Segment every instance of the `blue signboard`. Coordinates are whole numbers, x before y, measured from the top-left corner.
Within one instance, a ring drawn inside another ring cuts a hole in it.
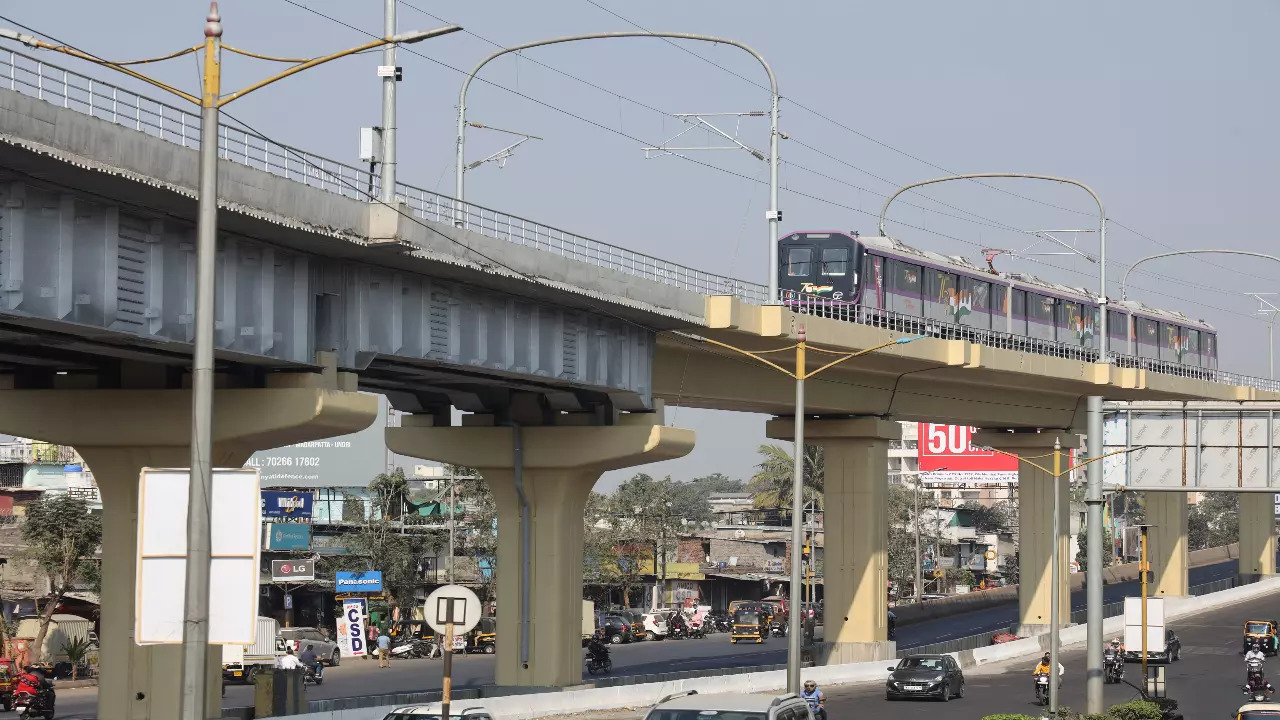
[[[310,546],[310,525],[298,523],[271,523],[266,526],[266,532],[267,540],[265,549],[273,551],[284,551],[307,550]]]
[[[383,588],[382,575],[381,571],[369,571],[347,572],[340,571],[335,573],[335,589],[337,593],[352,592],[380,592]]]
[[[294,492],[282,491],[264,491],[260,492],[262,497],[262,516],[274,522],[310,522],[313,513],[314,493],[309,491]]]

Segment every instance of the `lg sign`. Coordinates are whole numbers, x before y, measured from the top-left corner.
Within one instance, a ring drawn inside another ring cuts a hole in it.
[[[982,473],[1013,473],[1016,478],[1018,459],[986,449],[976,449],[972,447],[972,439],[975,427],[920,423],[918,427],[919,469],[925,472],[945,471],[963,473],[975,472]]]

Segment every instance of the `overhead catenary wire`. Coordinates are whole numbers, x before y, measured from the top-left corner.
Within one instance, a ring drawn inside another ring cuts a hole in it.
[[[955,175],[959,173],[864,133],[809,106],[790,96],[783,96],[791,105],[869,142],[949,175]],[[1023,200],[1078,215],[1093,216],[1092,212],[1063,206],[1008,190],[993,184],[974,179],[969,179],[976,185]],[[663,39],[675,48],[756,87],[763,87],[754,79],[733,71],[695,51],[672,41]],[[590,5],[642,31],[651,32],[641,24],[603,5],[595,0],[584,0]],[[1148,241],[1171,250],[1178,248],[1144,234],[1108,216],[1108,221]],[[1204,261],[1208,265],[1263,280],[1274,280],[1265,276],[1241,272],[1211,261]],[[886,182],[890,181],[872,175]]]

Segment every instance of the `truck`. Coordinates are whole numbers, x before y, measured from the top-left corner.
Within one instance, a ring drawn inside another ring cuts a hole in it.
[[[1148,661],[1167,658],[1166,634],[1163,598],[1147,598],[1146,603],[1147,656]],[[1142,622],[1142,597],[1125,597],[1124,602],[1125,617],[1124,642],[1124,652],[1126,659],[1133,661],[1141,661],[1143,641]]]
[[[274,667],[279,657],[285,654],[285,639],[280,635],[278,622],[274,619],[260,616],[256,620],[254,643],[247,645],[223,645],[222,669],[224,682],[236,682],[252,684],[260,671]]]
[[[593,601],[587,600],[582,600],[582,640],[585,646],[586,641],[595,635],[596,628],[595,605]]]

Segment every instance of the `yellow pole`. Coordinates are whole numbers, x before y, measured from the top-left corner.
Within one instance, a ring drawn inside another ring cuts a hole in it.
[[[1148,575],[1149,569],[1147,552],[1148,544],[1148,529],[1145,525],[1141,527],[1140,548],[1141,601],[1141,622],[1142,628],[1141,659],[1144,689],[1146,685],[1147,669],[1147,608],[1148,586]]]

